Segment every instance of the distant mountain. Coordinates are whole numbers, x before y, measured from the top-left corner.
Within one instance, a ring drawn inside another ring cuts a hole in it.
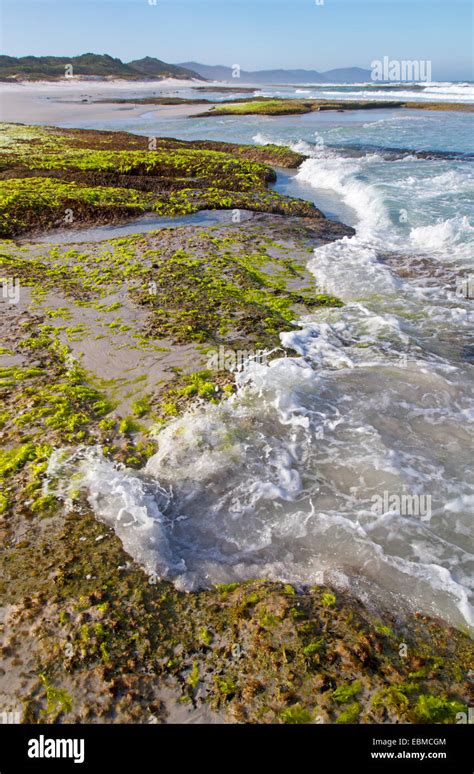
[[[360,83],[371,82],[372,71],[357,67],[352,67],[348,68],[339,68],[325,71],[320,74],[323,82],[334,83]]]
[[[205,79],[214,81],[227,80],[236,81],[232,77],[232,69],[228,67],[216,65],[217,66],[205,65],[196,62],[182,63],[179,66],[192,69],[196,68],[195,72]],[[243,71],[241,73],[241,80],[244,78]]]
[[[241,70],[240,79],[234,78],[232,68],[219,65],[214,66],[206,65],[195,62],[189,62],[178,65],[192,70],[208,80],[223,80],[235,83],[239,81],[254,83],[293,84],[346,83],[366,82],[371,80],[371,71],[356,67],[335,69],[325,72],[298,69],[294,70],[279,69],[275,70],[249,71]]]
[[[72,66],[72,76],[127,79],[134,80],[171,78],[192,79],[203,80],[202,76],[185,68],[163,62],[157,58],[148,57],[125,64],[120,59],[112,57],[106,54],[101,55],[90,53],[74,57],[62,57],[46,56],[42,57],[28,56],[18,58],[7,56],[0,56],[0,80],[57,80],[65,77],[68,73],[67,67]]]

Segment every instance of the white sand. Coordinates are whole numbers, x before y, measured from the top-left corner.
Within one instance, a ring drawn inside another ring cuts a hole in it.
[[[108,104],[80,101],[85,100],[154,96],[174,96],[177,89],[190,88],[203,82],[167,80],[154,82],[102,81],[63,81],[51,83],[44,82],[28,83],[1,84],[0,121],[39,124],[74,126],[97,121],[120,121],[121,113],[124,120],[137,117],[146,113],[155,112],[164,118],[182,117],[202,112],[206,109],[206,105],[186,105],[168,106]]]

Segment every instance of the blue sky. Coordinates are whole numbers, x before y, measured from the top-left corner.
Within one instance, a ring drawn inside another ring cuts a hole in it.
[[[149,55],[174,63],[193,60],[209,64],[239,64],[244,69],[262,69],[278,67],[326,70],[334,67],[353,66],[369,67],[372,60],[381,58],[432,60],[433,80],[454,79],[472,79],[472,5],[470,0],[326,0],[319,6],[315,0],[156,0],[156,5],[150,5],[148,0],[2,0],[2,53],[17,56],[29,54],[71,56],[86,52],[107,53],[127,61]]]

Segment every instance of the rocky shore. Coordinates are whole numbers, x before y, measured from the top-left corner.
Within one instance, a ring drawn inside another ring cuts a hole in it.
[[[271,116],[304,114],[319,111],[338,111],[338,112],[381,109],[405,109],[474,112],[474,106],[466,103],[447,102],[401,101],[393,100],[387,101],[359,100],[330,100],[322,99],[312,100],[290,99],[279,99],[255,97],[251,99],[236,100],[232,103],[228,101],[215,105],[210,111],[194,114],[193,118],[202,117],[232,115],[271,115]]]
[[[51,473],[60,452],[100,446],[106,458],[139,472],[159,446],[159,431],[194,405],[225,400],[235,392],[233,372],[208,365],[216,348],[276,351],[280,346],[279,332],[295,328],[295,318],[341,302],[318,287],[306,266],[315,246],[352,234],[352,229],[328,219],[310,203],[281,196],[267,188],[275,178],[274,167],[296,168],[303,158],[287,149],[159,139],[150,147],[148,138],[122,133],[54,129],[6,124],[0,126],[0,257],[4,294],[2,301],[0,503],[2,546],[0,557],[1,629],[0,704],[20,714],[22,722],[69,722],[454,723],[467,712],[473,648],[468,634],[422,615],[371,609],[346,591],[322,585],[309,588],[257,580],[183,593],[167,582],[148,576],[125,552],[114,531],[96,520],[78,481],[71,480],[67,500]],[[182,226],[105,241],[81,242],[81,226],[118,223],[147,212],[175,216],[211,209],[228,212],[228,220],[217,226]],[[77,243],[63,245],[34,242],[35,235],[60,227],[77,231]]]

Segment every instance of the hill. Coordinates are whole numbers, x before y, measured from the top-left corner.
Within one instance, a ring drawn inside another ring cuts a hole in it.
[[[67,73],[67,67],[72,66],[72,76],[78,76],[96,78],[115,78],[135,80],[173,78],[204,80],[202,76],[187,69],[176,65],[168,64],[156,58],[148,57],[125,64],[118,58],[114,58],[106,54],[87,53],[74,57],[64,57],[46,56],[42,57],[28,56],[18,58],[7,56],[0,56],[0,80],[57,80],[65,77]]]

